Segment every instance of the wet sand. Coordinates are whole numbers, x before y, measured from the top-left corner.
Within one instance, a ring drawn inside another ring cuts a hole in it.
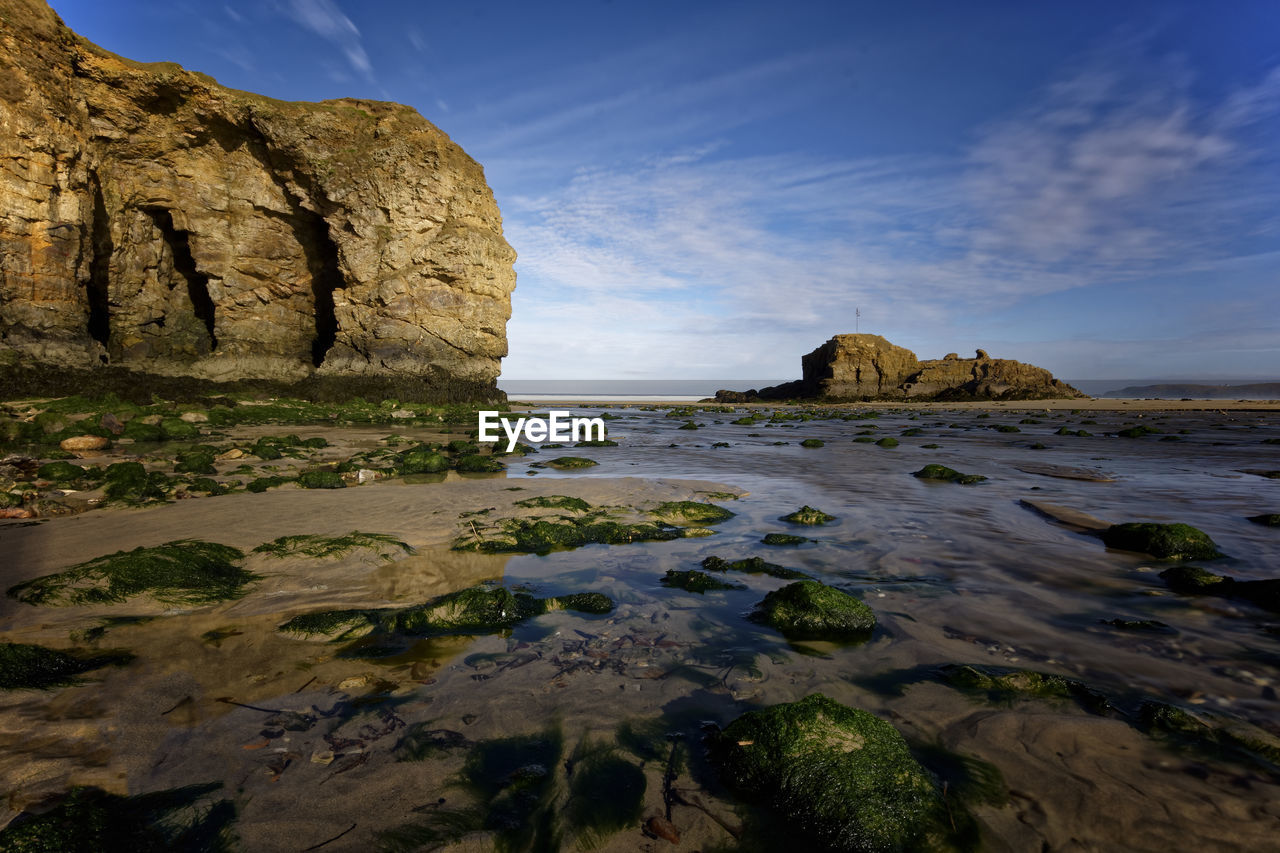
[[[1246,581],[1280,575],[1280,534],[1244,517],[1280,509],[1280,482],[1248,471],[1280,471],[1276,404],[1104,402],[884,407],[876,419],[730,423],[756,407],[668,418],[661,407],[613,409],[609,435],[621,444],[507,458],[506,476],[418,483],[388,480],[330,492],[280,489],[0,526],[5,586],[119,549],[196,537],[249,549],[283,534],[370,531],[402,538],[416,553],[385,560],[362,550],[331,559],[250,557],[245,565],[263,577],[243,599],[211,607],[174,610],[145,599],[93,607],[35,608],[7,598],[0,606],[4,640],[69,647],[72,635],[112,615],[156,618],[112,628],[87,646],[131,649],[138,657],[130,666],[94,671],[78,687],[0,693],[1,776],[9,793],[4,820],[77,783],[131,794],[212,781],[237,805],[235,829],[245,850],[300,850],[335,838],[323,850],[430,849],[422,829],[473,803],[457,783],[469,755],[503,738],[540,735],[558,750],[550,790],[557,810],[574,796],[570,757],[585,744],[606,744],[643,769],[643,818],[663,815],[669,745],[683,753],[672,817],[680,844],[646,836],[636,824],[598,841],[602,850],[693,850],[751,840],[752,812],[720,789],[701,755],[702,726],[819,691],[890,721],[921,752],[936,747],[998,771],[998,797],[966,804],[989,850],[1280,850],[1280,768],[1259,760],[1192,749],[1142,732],[1132,712],[1145,699],[1165,702],[1280,737],[1280,617],[1234,599],[1174,595],[1157,576],[1169,564],[1140,554],[1108,550],[1097,538],[1029,509],[1022,501],[1044,501],[1107,521],[1182,521],[1207,531],[1229,559],[1203,565]],[[554,612],[494,636],[429,638],[389,658],[362,656],[361,646],[284,635],[275,628],[294,614],[337,607],[401,606],[492,578],[541,596],[596,589],[618,602],[606,617]],[[736,513],[709,537],[585,547],[543,555],[481,555],[448,550],[477,522],[519,513],[515,500],[560,493],[619,508],[706,497],[712,491],[741,496],[718,502]],[[667,568],[690,569],[712,554],[732,559],[758,555],[852,592],[874,608],[881,626],[863,645],[795,644],[744,618],[755,602],[784,583],[765,576],[732,576],[747,589],[697,595],[658,584]],[[956,663],[1044,671],[1076,679],[1111,697],[1117,710],[1098,715],[1067,699],[993,700],[949,687],[938,668]],[[929,461],[990,478],[974,486],[927,482],[909,476]],[[330,437],[333,456],[387,431],[316,428],[287,430]],[[777,518],[805,503],[838,517],[828,527],[794,528]],[[599,466],[567,474],[532,466],[556,452],[594,458]],[[796,532],[815,541],[790,549],[759,544],[765,532]],[[493,830],[478,829],[449,849],[494,849]],[[1169,631],[1143,632],[1112,627],[1111,619],[1158,619]],[[618,739],[620,728],[656,731],[657,751]],[[427,732],[449,744],[416,761],[413,744]],[[587,838],[568,821],[559,828],[566,850]],[[1115,434],[1135,422],[1160,432],[1132,440]],[[290,730],[278,725],[283,710],[309,719]],[[894,449],[852,439],[897,438]]]

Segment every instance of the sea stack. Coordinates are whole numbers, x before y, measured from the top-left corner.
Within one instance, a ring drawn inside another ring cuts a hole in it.
[[[494,396],[515,280],[513,251],[503,237],[501,218],[481,166],[411,107],[365,100],[289,103],[230,89],[171,63],[139,63],[116,56],[75,35],[41,0],[0,0],[0,333],[0,365],[143,373],[221,381],[250,378],[295,382],[313,377],[411,379],[435,397]]]
[[[797,381],[746,392],[719,391],[715,399],[721,402],[742,402],[796,398],[814,398],[834,401],[907,400],[935,401],[1056,399],[1085,397],[1081,392],[1054,378],[1048,370],[1013,360],[992,358],[982,349],[972,358],[962,359],[955,352],[934,360],[919,360],[915,353],[874,334],[839,334],[802,358],[803,379]]]

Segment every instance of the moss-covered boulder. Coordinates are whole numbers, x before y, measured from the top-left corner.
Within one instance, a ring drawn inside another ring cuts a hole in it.
[[[148,423],[138,418],[133,418],[123,424],[122,436],[136,441],[153,442],[158,442],[164,439],[164,434],[159,424]]]
[[[31,605],[72,605],[118,603],[140,595],[147,595],[162,603],[174,605],[205,605],[240,597],[256,575],[238,566],[245,554],[230,546],[195,540],[177,540],[153,547],[144,547],[103,556],[57,573],[40,577],[11,587],[7,595]]]
[[[972,484],[985,481],[987,477],[980,475],[964,474],[941,464],[932,463],[926,465],[920,470],[913,473],[914,477],[921,479],[950,482],[962,484]]]
[[[704,572],[693,570],[682,571],[676,570],[668,570],[660,582],[665,586],[682,589],[690,592],[701,593],[718,590],[743,589],[741,585],[731,583],[719,580]]]
[[[866,636],[876,627],[876,618],[871,608],[856,598],[842,591],[813,580],[801,580],[769,593],[752,614],[754,620],[774,628],[790,639],[836,639]]]
[[[217,449],[206,445],[201,445],[184,452],[177,454],[174,467],[174,472],[207,475],[217,473],[214,463],[217,453]]]
[[[170,480],[163,472],[147,472],[140,462],[121,462],[109,465],[105,472],[105,496],[108,501],[117,501],[127,503],[142,503],[165,500],[173,486]]]
[[[835,517],[813,507],[806,505],[780,519],[788,523],[813,526],[823,525],[834,521]]]
[[[800,447],[811,448],[822,448],[826,443],[819,439],[814,439],[806,439],[800,442]]]
[[[195,425],[179,418],[164,418],[159,425],[163,439],[171,441],[182,441],[197,438],[200,434],[199,428]]]
[[[702,526],[714,524],[735,517],[733,512],[713,504],[693,501],[674,501],[661,503],[650,512],[651,516],[663,522],[672,523],[682,522],[688,524]]]
[[[875,442],[876,445],[883,448],[895,448],[899,446],[898,440],[892,437],[884,437]]]
[[[744,714],[713,738],[711,754],[725,784],[742,798],[773,810],[796,834],[796,849],[821,849],[835,851],[909,851],[929,848],[941,815],[940,799],[927,772],[916,762],[901,735],[889,724],[864,711],[845,706],[819,693],[798,701]]]
[[[1164,559],[1185,560],[1209,560],[1224,557],[1210,537],[1202,531],[1189,525],[1178,523],[1125,523],[1114,525],[1098,533],[1107,547],[1123,550],[1141,552]]]
[[[39,479],[60,483],[74,482],[85,477],[87,471],[83,467],[64,461],[55,461],[42,464],[36,472]]]

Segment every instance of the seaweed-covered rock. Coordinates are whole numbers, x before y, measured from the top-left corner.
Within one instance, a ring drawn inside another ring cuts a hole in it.
[[[343,640],[358,637],[371,633],[412,635],[475,634],[491,633],[508,629],[527,618],[558,610],[570,610],[594,614],[610,613],[614,606],[612,600],[600,593],[582,593],[542,599],[523,593],[514,593],[503,587],[478,586],[443,595],[423,604],[406,608],[360,609],[315,612],[295,617],[279,627],[281,632]]]
[[[41,479],[59,483],[76,481],[85,477],[87,471],[83,467],[64,461],[53,461],[41,465],[37,472],[37,477]]]
[[[258,576],[236,565],[245,557],[242,552],[230,546],[196,540],[177,540],[153,547],[144,547],[103,556],[59,572],[11,586],[7,594],[25,603],[35,605],[75,605],[123,602],[137,595],[148,595],[162,603],[176,605],[203,605],[240,597],[248,583]]]
[[[540,463],[557,469],[568,470],[580,469],[598,465],[597,461],[581,457],[563,456],[549,460],[544,463]]]
[[[672,523],[677,521],[700,526],[714,524],[732,518],[735,514],[731,511],[713,504],[693,501],[673,501],[660,504],[649,514],[662,521]]]
[[[926,771],[914,759],[901,735],[889,724],[864,711],[845,706],[819,693],[798,701],[744,714],[712,740],[712,757],[725,783],[744,799],[770,807],[801,837],[832,851],[905,851],[925,848],[941,814],[940,799]]]
[[[989,698],[1007,701],[1018,698],[1071,699],[1092,712],[1101,713],[1111,706],[1106,696],[1081,682],[1053,674],[1024,670],[995,671],[972,666],[952,664],[942,667],[940,673],[944,681],[956,688],[973,692],[985,693]]]
[[[106,484],[105,493],[106,500],[130,503],[144,503],[150,501],[162,501],[166,499],[171,486],[169,478],[163,472],[147,472],[140,462],[121,462],[109,465],[104,474]]]
[[[456,470],[462,473],[494,473],[504,471],[505,467],[501,462],[490,456],[486,456],[475,453],[460,456],[456,463]]]
[[[0,832],[0,850],[18,852],[99,853],[103,851],[129,851],[133,853],[156,853],[178,850],[194,853],[222,853],[233,849],[231,827],[236,817],[236,807],[230,799],[212,800],[212,793],[222,787],[221,783],[213,782],[125,797],[89,787],[75,787],[52,809],[36,815],[22,814]]]
[[[780,520],[795,524],[808,525],[813,526],[826,524],[835,520],[835,517],[805,504],[799,509],[781,518]]]
[[[427,447],[420,446],[397,454],[396,461],[396,468],[403,474],[438,473],[445,471],[449,468],[450,464],[448,457],[437,451]]]
[[[686,590],[690,592],[701,593],[717,590],[744,589],[741,585],[721,581],[704,572],[693,570],[682,571],[669,569],[661,580],[662,585]]]
[[[1260,525],[1274,527],[1280,526],[1280,513],[1273,513],[1269,514],[1263,514],[1247,517],[1247,520]]]
[[[174,471],[181,473],[204,474],[213,474],[217,472],[214,463],[217,453],[215,448],[205,445],[200,445],[189,450],[178,454],[175,461]]]
[[[914,478],[951,482],[962,484],[972,484],[985,481],[987,477],[980,475],[964,474],[941,464],[932,463],[926,465],[918,471],[913,473]]]
[[[1189,525],[1178,523],[1171,524],[1157,523],[1126,523],[1114,525],[1098,534],[1109,548],[1147,553],[1159,558],[1181,560],[1209,560],[1223,557],[1210,537],[1202,531]]]
[[[814,439],[806,439],[800,442],[800,447],[811,448],[822,448],[826,443],[819,439]]]
[[[133,656],[127,653],[114,653],[87,655],[70,653],[37,645],[0,642],[0,689],[46,689],[73,683],[79,674],[108,665],[127,663]]]
[[[1190,566],[1177,566],[1161,573],[1161,577],[1172,591],[1182,594],[1197,595],[1212,595],[1246,601],[1273,612],[1280,612],[1280,578],[1251,581],[1240,581],[1230,576],[1218,575],[1198,567]]]
[[[763,544],[774,546],[781,546],[800,545],[812,541],[807,538],[791,534],[777,533],[767,533],[761,540]]]
[[[790,639],[834,639],[866,636],[876,627],[876,618],[871,608],[856,598],[842,591],[813,580],[801,580],[769,593],[752,614],[753,619],[774,628]]]
[[[760,557],[753,557],[732,561],[728,561],[718,556],[713,555],[705,558],[701,561],[701,567],[709,571],[722,572],[736,571],[751,574],[763,574],[782,579],[797,580],[810,578],[807,574],[768,562]]]
[[[306,489],[336,489],[345,488],[346,484],[341,475],[335,471],[321,470],[303,472],[297,479],[299,486]]]
[[[894,448],[899,446],[898,440],[892,437],[884,437],[875,442],[876,445],[883,448]]]
[[[562,495],[549,495],[547,496],[537,496],[514,502],[515,506],[526,508],[550,508],[565,509],[580,512],[590,511],[591,505],[583,499],[575,497]]]
[[[1242,754],[1253,759],[1260,759],[1273,767],[1280,767],[1280,739],[1271,733],[1250,725],[1208,713],[1195,714],[1177,706],[1154,700],[1147,700],[1138,710],[1138,726],[1150,735],[1212,752],[1226,753],[1228,757],[1236,757]]]
[[[174,441],[190,440],[199,436],[200,432],[196,425],[175,417],[176,418],[164,418],[159,425],[162,436],[165,440]]]

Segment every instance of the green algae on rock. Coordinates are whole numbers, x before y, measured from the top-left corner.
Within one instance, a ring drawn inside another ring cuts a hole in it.
[[[1196,566],[1177,566],[1162,572],[1160,576],[1171,590],[1180,594],[1199,595],[1212,595],[1249,602],[1272,612],[1280,612],[1280,578],[1246,581],[1239,581],[1230,576],[1215,574]]]
[[[107,467],[104,476],[106,485],[104,495],[107,500],[128,503],[143,503],[166,500],[172,487],[171,479],[161,472],[147,472],[140,462],[118,462]]]
[[[1007,701],[1018,698],[1071,699],[1093,713],[1101,713],[1111,707],[1106,696],[1081,682],[1053,674],[1024,670],[999,671],[968,665],[951,664],[941,668],[940,675],[944,681],[954,687],[972,692],[985,693],[989,698]]]
[[[1247,520],[1260,525],[1274,527],[1280,526],[1280,513],[1273,513],[1269,514],[1263,514],[1247,517]]]
[[[177,540],[153,547],[142,547],[97,558],[62,571],[17,584],[8,590],[8,595],[31,605],[72,605],[118,603],[139,595],[147,595],[162,603],[174,605],[204,605],[241,597],[247,584],[259,577],[236,564],[246,556],[234,547],[197,540]]]
[[[732,561],[728,561],[718,556],[713,555],[705,558],[701,561],[701,567],[709,571],[722,572],[735,571],[750,574],[763,574],[777,578],[790,580],[809,579],[807,574],[765,561],[760,557],[753,557]]]
[[[561,456],[536,465],[545,465],[558,469],[567,470],[580,469],[598,465],[599,463],[593,460],[582,457],[566,456]]]
[[[1100,531],[1099,535],[1108,548],[1146,553],[1163,559],[1186,560],[1209,560],[1223,557],[1210,537],[1202,531],[1189,525],[1178,523],[1126,523],[1113,525],[1107,529]]]
[[[805,537],[789,534],[775,532],[766,534],[761,540],[764,545],[781,546],[799,545],[813,541]]]
[[[402,474],[439,473],[447,470],[450,466],[450,462],[447,456],[427,446],[419,446],[402,452],[396,455],[395,467]]]
[[[132,660],[133,655],[126,652],[83,654],[51,649],[40,645],[0,642],[0,689],[45,689],[72,684],[83,673],[109,665],[122,665]]]
[[[237,848],[230,828],[236,818],[236,809],[232,800],[212,800],[210,795],[222,787],[222,783],[215,782],[125,797],[91,787],[73,787],[56,807],[36,815],[21,814],[0,831],[0,851],[57,851],[61,853],[100,853],[104,851],[129,851],[133,853],[159,853],[176,850],[192,853],[228,853]]]
[[[745,713],[712,739],[711,756],[727,786],[745,799],[771,808],[790,828],[829,851],[902,851],[922,849],[936,832],[942,813],[941,801],[927,772],[916,762],[901,735],[891,725],[862,710],[851,708],[820,694],[812,694],[799,701]]]
[[[701,593],[717,590],[743,589],[746,587],[716,579],[704,572],[693,570],[682,571],[678,570],[668,570],[660,582],[664,586],[682,589],[690,592]]]
[[[545,554],[557,548],[571,548],[589,544],[623,544],[642,541],[668,541],[680,538],[683,532],[680,528],[643,522],[627,523],[599,519],[599,512],[576,518],[516,518],[500,520],[497,531],[487,530],[483,533],[473,527],[471,536],[464,535],[453,545],[453,550],[489,553],[530,553]]]
[[[375,608],[322,611],[297,616],[279,626],[279,631],[306,636],[322,636],[334,640],[349,640],[373,633],[411,635],[480,634],[504,631],[531,617],[559,610],[569,610],[599,615],[612,611],[614,602],[602,593],[582,593],[539,599],[525,593],[514,593],[503,587],[478,586],[442,595],[424,604],[403,608]]]
[[[412,553],[413,548],[406,543],[388,534],[370,533],[354,530],[342,536],[327,536],[320,534],[299,534],[282,536],[270,542],[259,545],[252,550],[256,553],[262,553],[278,558],[301,556],[324,558],[344,555],[355,549],[366,549],[374,551],[386,560],[398,554]]]
[[[1273,768],[1280,767],[1280,738],[1269,732],[1243,723],[1202,712],[1193,713],[1177,706],[1154,700],[1147,700],[1138,709],[1138,726],[1149,735],[1184,744],[1203,751],[1223,753],[1229,758],[1244,757],[1264,762]]]
[[[735,513],[722,507],[695,501],[673,501],[660,504],[648,513],[663,522],[672,523],[679,521],[692,525],[701,526],[715,524],[733,517]]]
[[[800,447],[811,448],[822,448],[826,443],[819,439],[814,439],[806,439],[800,442]]]
[[[836,518],[810,506],[806,505],[799,509],[779,519],[789,523],[813,526],[823,525],[836,520]]]
[[[537,496],[514,502],[515,506],[526,508],[550,508],[565,509],[580,512],[587,512],[591,510],[591,505],[581,498],[562,495],[548,495],[546,496]]]
[[[876,627],[876,618],[871,608],[858,599],[842,591],[813,580],[801,580],[769,593],[752,614],[752,619],[774,628],[790,639],[810,639],[819,640],[866,636]]]
[[[955,470],[937,463],[926,464],[920,471],[912,473],[915,478],[959,483],[964,484],[972,484],[985,481],[986,477],[981,475],[963,474]]]
[[[297,477],[297,482],[303,489],[335,489],[346,488],[346,483],[338,472],[327,470],[316,470],[302,473]]]

